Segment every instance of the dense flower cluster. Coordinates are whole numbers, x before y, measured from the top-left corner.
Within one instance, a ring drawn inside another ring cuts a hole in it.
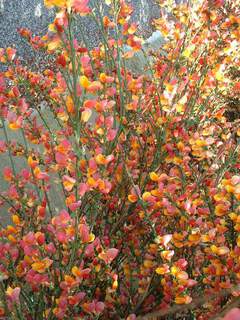
[[[198,319],[208,319],[215,314],[235,296],[239,296],[240,268],[240,191],[239,122],[229,122],[225,115],[226,108],[224,96],[239,95],[239,77],[230,77],[231,70],[239,68],[239,49],[240,23],[237,1],[195,1],[191,4],[174,5],[174,1],[161,1],[161,17],[153,23],[166,39],[159,51],[143,52],[149,57],[146,72],[140,75],[126,67],[128,61],[142,49],[143,40],[137,34],[137,25],[131,22],[132,8],[125,0],[105,0],[105,9],[96,1],[91,8],[88,0],[45,0],[45,6],[56,8],[56,15],[47,35],[39,38],[24,28],[20,32],[34,48],[44,50],[54,58],[55,65],[40,72],[32,71],[20,62],[13,48],[0,49],[0,61],[9,65],[8,69],[0,75],[0,112],[5,139],[0,142],[0,153],[9,157],[9,165],[1,172],[8,187],[0,192],[2,215],[8,211],[12,218],[12,223],[0,229],[0,317],[10,319],[134,319],[139,315],[158,310],[166,310],[174,304],[187,304],[200,296],[210,296],[228,288],[228,294],[204,301],[204,306],[190,311]],[[84,15],[96,22],[102,35],[102,42],[93,49],[89,49],[86,37],[79,41],[74,34],[76,27],[81,31],[81,20]],[[22,135],[22,139],[9,140],[9,130],[16,131],[16,137]],[[58,190],[53,201],[51,190]],[[17,166],[21,158],[24,168]],[[53,202],[61,202],[61,209]]]

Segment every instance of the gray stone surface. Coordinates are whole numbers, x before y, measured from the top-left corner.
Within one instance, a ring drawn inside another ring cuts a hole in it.
[[[31,48],[20,36],[17,32],[17,28],[29,28],[36,34],[42,34],[46,33],[48,25],[54,17],[54,11],[45,9],[43,5],[43,0],[0,0],[0,47],[13,46],[17,48],[19,54],[24,60],[28,60],[34,64],[45,63],[38,51],[34,52]],[[140,26],[140,31],[147,37],[152,33],[150,21],[158,11],[154,9],[153,1],[149,0],[132,0],[135,10],[133,20],[139,22]],[[94,25],[83,19],[83,25],[84,33],[93,48],[99,40],[99,35]],[[62,200],[60,184],[53,183],[52,186],[53,187],[49,195],[51,201],[56,211],[64,207]],[[3,168],[10,165],[10,160],[8,154],[0,155],[0,192],[7,189],[7,183],[3,180],[2,171]],[[143,55],[139,54],[131,63],[131,67],[136,71],[142,72],[145,64],[145,59]],[[155,32],[146,42],[146,44],[155,47],[160,45],[161,39],[159,34]],[[21,133],[12,131],[6,127],[9,140],[16,140],[21,144],[23,140]],[[9,217],[6,208],[0,208],[0,223],[4,224],[9,222]],[[17,157],[13,160],[18,170],[26,166],[25,161]],[[0,128],[0,140],[5,140],[3,128]],[[46,114],[48,120],[52,117]],[[35,146],[29,146],[30,149]]]
[[[53,15],[53,10],[47,10],[43,5],[43,1],[35,0],[0,0],[2,1],[0,17],[0,47],[15,46],[18,50],[19,55],[26,59],[26,58],[30,59],[35,56],[32,49],[30,47],[22,38],[17,31],[18,28],[27,28],[31,29],[34,33],[38,34],[43,34],[47,31],[47,27],[51,20]]]
[[[29,46],[20,36],[17,32],[17,28],[28,28],[33,31],[33,33],[42,35],[47,31],[47,27],[54,16],[54,11],[46,9],[43,4],[44,0],[0,0],[0,47],[15,46],[18,50],[19,55],[26,59],[36,58],[36,56]],[[141,32],[149,36],[151,32],[151,22],[152,18],[156,17],[159,11],[158,7],[154,4],[154,0],[130,0],[134,8],[133,20],[139,22],[139,28]],[[83,22],[83,27],[85,35],[92,46],[96,44],[98,37],[98,31],[95,26],[85,19]]]

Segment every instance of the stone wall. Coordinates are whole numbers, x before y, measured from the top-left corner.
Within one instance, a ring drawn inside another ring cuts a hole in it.
[[[47,30],[48,25],[54,17],[54,10],[46,10],[43,5],[43,1],[37,0],[0,0],[0,47],[14,46],[18,49],[18,54],[26,60],[33,61],[35,65],[42,62],[41,57],[38,52],[34,52],[30,47],[18,34],[16,30],[18,28],[27,27],[37,34],[44,34]],[[151,35],[151,28],[150,21],[158,11],[156,11],[153,2],[149,0],[132,0],[132,3],[135,8],[135,12],[133,18],[135,21],[139,21],[141,32],[146,35]],[[50,194],[51,201],[56,210],[63,208],[64,204],[62,200],[61,189],[57,184],[53,184],[54,186]],[[0,156],[0,192],[7,189],[7,185],[2,176],[2,169],[6,166],[10,166],[10,160],[7,153]],[[140,54],[135,57],[130,66],[136,71],[142,72],[145,63],[143,55]],[[92,44],[96,43],[97,32],[94,25],[84,25],[86,35]],[[159,33],[154,33],[146,42],[146,48],[153,45],[156,49],[161,43],[161,38]],[[8,138],[23,143],[23,138],[20,131],[15,132],[8,129],[6,123]],[[9,221],[7,212],[7,208],[0,208],[0,222],[5,224]],[[22,159],[16,157],[14,160],[17,170],[21,170],[26,164]],[[0,127],[0,140],[5,140],[4,130]],[[49,121],[50,115],[45,114]],[[28,146],[31,148],[34,146]]]
[[[11,46],[15,45],[21,55],[26,57],[33,54],[29,47],[21,38],[16,31],[19,28],[25,27],[28,28],[37,34],[45,34],[48,25],[54,16],[54,10],[47,10],[44,6],[44,0],[0,0],[0,47]],[[140,26],[139,27],[141,31],[149,35],[151,31],[150,23],[153,17],[156,17],[159,10],[154,3],[154,0],[130,0],[135,10],[133,19],[139,22]],[[84,27],[87,36],[92,44],[96,43],[96,39],[97,31],[94,25],[90,25],[90,27],[88,22]]]

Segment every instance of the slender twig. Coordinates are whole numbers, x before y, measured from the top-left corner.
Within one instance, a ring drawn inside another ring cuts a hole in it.
[[[199,298],[193,299],[192,303],[182,306],[184,305],[177,305],[172,307],[168,309],[158,311],[146,314],[147,315],[137,317],[137,319],[142,320],[147,320],[156,317],[161,318],[175,314],[179,312],[188,311],[186,310],[191,310],[204,304],[214,299],[224,297],[230,294],[234,291],[240,290],[240,285],[235,285],[228,289],[224,289],[218,293],[214,293],[210,295],[206,295],[202,296]]]

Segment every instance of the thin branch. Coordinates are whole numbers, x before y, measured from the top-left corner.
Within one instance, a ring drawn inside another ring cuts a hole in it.
[[[194,309],[195,308],[206,303],[210,303],[208,302],[216,298],[224,297],[230,294],[234,291],[240,290],[240,285],[235,285],[228,289],[224,289],[220,292],[209,295],[206,296],[206,295],[199,298],[193,299],[192,303],[182,306],[184,305],[177,305],[170,308],[166,310],[162,310],[146,314],[147,315],[137,317],[138,320],[149,320],[155,317],[162,318],[171,315],[178,313],[176,312],[181,312]],[[211,319],[213,320],[214,319],[215,320],[215,318]],[[239,305],[239,300],[238,303]]]

